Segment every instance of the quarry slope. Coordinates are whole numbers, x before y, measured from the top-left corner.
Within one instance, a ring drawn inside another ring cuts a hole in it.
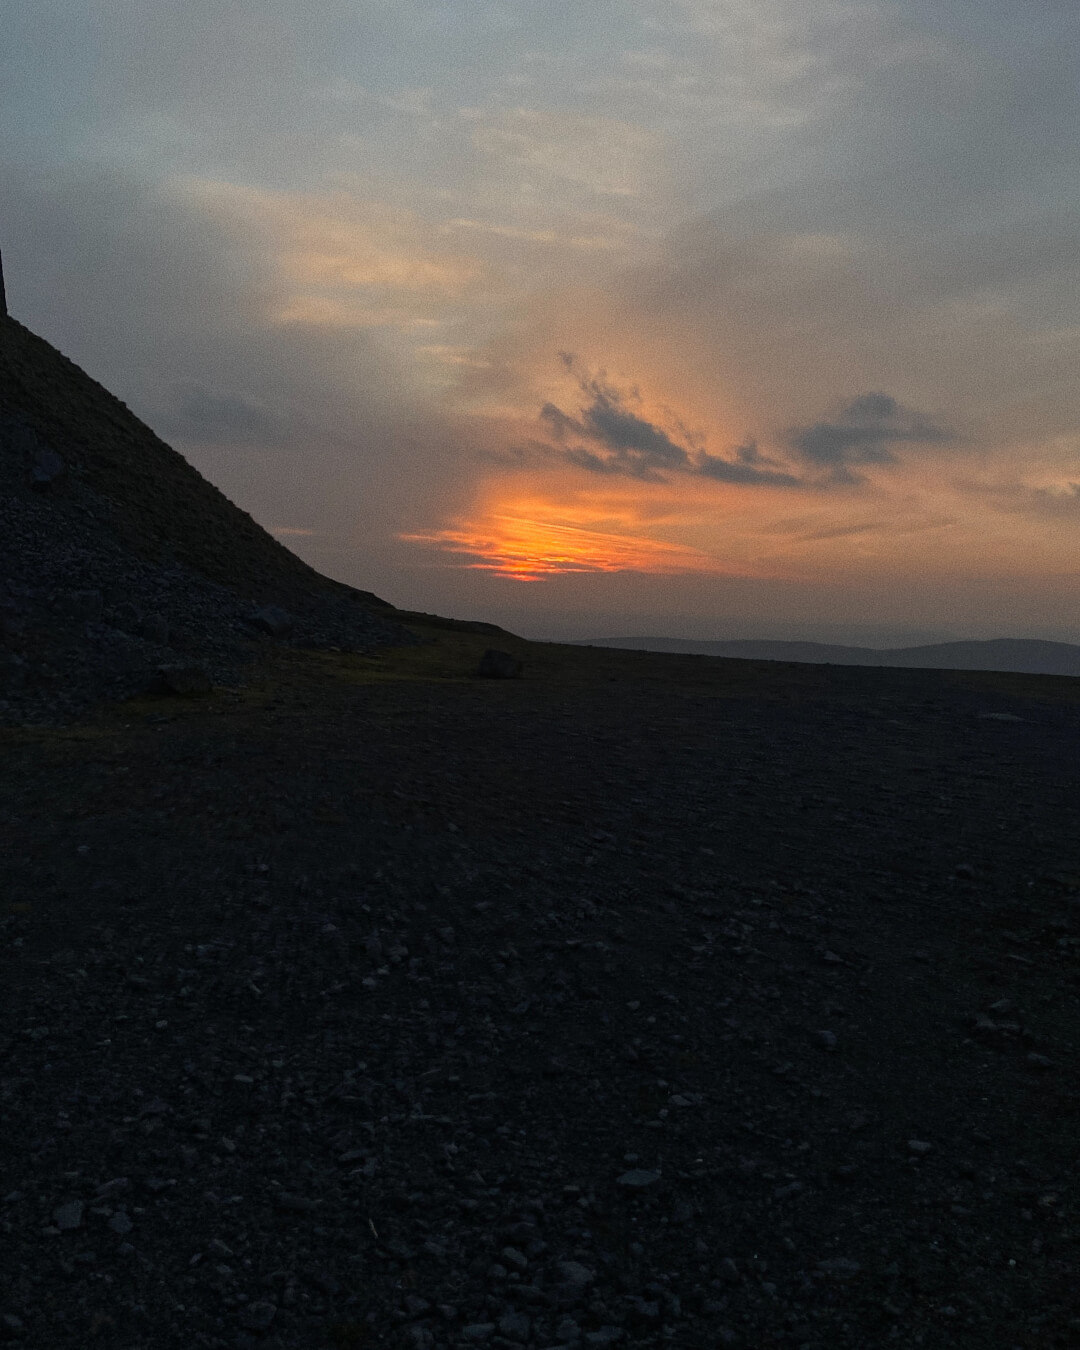
[[[10,317],[0,317],[0,722],[61,720],[81,715],[100,701],[130,696],[157,682],[192,690],[243,681],[245,669],[273,641],[356,649],[412,640],[383,600],[320,576],[226,498],[120,402],[54,348]]]

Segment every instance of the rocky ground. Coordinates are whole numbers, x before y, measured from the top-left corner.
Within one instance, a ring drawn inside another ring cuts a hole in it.
[[[1066,1347],[1080,1342],[1078,1188],[1080,931],[1077,769],[1080,714],[1068,681],[973,683],[947,673],[828,670],[577,652],[521,646],[524,680],[471,680],[456,648],[442,672],[286,651],[260,685],[199,700],[132,703],[67,728],[0,731],[3,868],[0,1063],[0,1338],[38,1348],[551,1347]]]

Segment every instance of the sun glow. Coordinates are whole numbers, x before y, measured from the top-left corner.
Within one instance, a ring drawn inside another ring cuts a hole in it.
[[[538,518],[536,514],[522,515],[499,512],[477,521],[456,521],[452,527],[428,533],[400,535],[404,541],[429,545],[462,561],[442,564],[480,571],[518,581],[535,582],[564,574],[634,572],[657,574],[675,574],[715,570],[715,561],[696,549],[644,537],[591,529],[555,520]]]

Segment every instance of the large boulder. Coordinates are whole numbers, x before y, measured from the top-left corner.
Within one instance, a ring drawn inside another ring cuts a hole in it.
[[[33,455],[29,470],[30,483],[37,490],[46,491],[57,487],[65,478],[66,466],[62,457],[49,446],[38,446]]]
[[[280,639],[287,637],[293,630],[295,624],[294,617],[278,606],[272,605],[265,605],[255,610],[251,617],[251,622],[256,628],[272,637]]]
[[[206,694],[211,691],[211,680],[206,670],[200,666],[172,666],[160,668],[151,686],[151,691],[158,694],[186,697],[193,697]]]
[[[495,649],[488,649],[483,653],[478,667],[477,674],[482,677],[500,679],[521,678],[523,674],[523,662],[508,652]]]

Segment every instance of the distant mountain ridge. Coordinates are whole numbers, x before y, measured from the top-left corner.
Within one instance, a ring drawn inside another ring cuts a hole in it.
[[[612,648],[782,662],[921,669],[981,670],[1033,674],[1080,676],[1080,645],[1043,640],[1006,638],[978,641],[959,641],[886,649],[810,642],[754,639],[706,641],[661,637],[616,637],[581,640],[571,644]]]

